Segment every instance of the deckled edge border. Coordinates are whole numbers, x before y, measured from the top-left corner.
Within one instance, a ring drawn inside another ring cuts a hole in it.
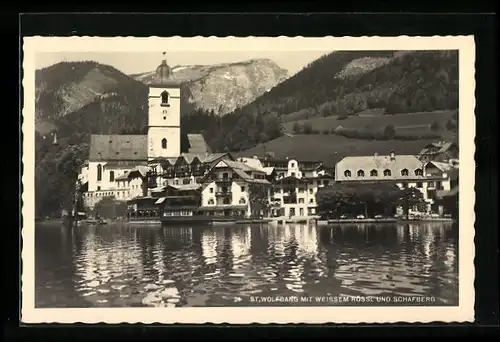
[[[421,315],[419,319],[406,320],[402,319],[380,320],[359,320],[355,321],[338,319],[334,320],[316,320],[312,319],[290,320],[284,320],[276,319],[264,321],[260,320],[230,319],[180,321],[145,320],[131,319],[127,320],[113,319],[120,311],[127,310],[134,310],[134,316],[140,316],[141,312],[149,311],[154,312],[157,317],[160,312],[156,308],[148,309],[139,308],[137,309],[130,308],[114,309],[35,309],[34,306],[29,308],[22,306],[21,319],[22,323],[84,323],[89,324],[102,323],[113,324],[134,323],[153,324],[157,323],[162,324],[274,324],[367,324],[376,323],[374,324],[412,323],[433,323],[440,322],[453,323],[472,322],[474,319],[474,291],[475,275],[474,271],[475,257],[475,247],[471,250],[473,254],[471,278],[467,278],[468,282],[472,283],[472,293],[467,294],[472,296],[472,300],[468,304],[471,312],[468,316],[455,320],[449,320],[437,319],[433,317],[428,319],[423,319]],[[33,79],[34,86],[34,77],[27,76],[26,71],[27,63],[26,59],[27,51],[30,47],[33,51],[28,51],[34,54],[34,46],[27,46],[27,42],[34,38],[53,39],[74,39],[78,40],[85,39],[114,40],[119,39],[123,41],[123,39],[132,40],[136,43],[139,41],[149,41],[161,39],[198,39],[202,38],[206,41],[214,40],[219,41],[236,39],[240,41],[248,40],[249,38],[256,39],[278,39],[295,40],[304,39],[308,40],[313,39],[333,39],[340,42],[344,41],[353,40],[357,43],[363,39],[388,41],[391,40],[394,45],[394,40],[399,41],[406,39],[452,40],[461,39],[469,39],[468,43],[473,46],[459,46],[459,61],[464,48],[471,48],[472,60],[467,62],[472,62],[473,72],[472,79],[466,80],[473,85],[473,97],[467,100],[473,101],[472,109],[475,114],[475,100],[476,84],[475,75],[475,46],[474,37],[465,35],[453,36],[452,35],[442,36],[437,35],[431,36],[410,36],[406,35],[396,36],[351,36],[335,37],[331,36],[319,37],[290,36],[266,37],[249,36],[245,37],[229,36],[224,37],[210,36],[201,36],[186,37],[179,36],[167,37],[152,36],[148,37],[121,36],[113,37],[83,36],[59,37],[46,37],[40,36],[24,37],[22,44],[24,59],[23,58],[22,71],[23,75],[22,84],[23,93],[22,124],[21,136],[23,137],[22,145],[23,149],[21,161],[22,182],[21,185],[22,196],[21,203],[22,212],[21,217],[21,222],[25,223],[24,217],[26,216],[26,198],[27,194],[24,190],[26,187],[27,180],[24,165],[29,165],[25,156],[26,148],[26,136],[25,132],[27,122],[24,118],[30,106],[25,105],[30,101],[27,101],[26,89],[27,81]],[[352,310],[358,311],[390,311],[411,310],[416,315],[418,315],[418,311],[431,309],[435,311],[440,309],[451,310],[458,308],[406,307],[397,306],[399,307],[380,308],[350,307],[317,307],[309,308],[319,312],[323,309],[340,311],[341,309],[345,312]],[[289,307],[287,308],[263,307],[231,308],[221,308],[234,315],[229,314],[226,316],[235,318],[234,314],[238,311],[244,316],[249,316],[249,311],[264,311],[271,309],[270,311],[275,311],[275,317],[279,317],[279,312],[294,311],[295,318],[302,308]],[[91,319],[79,320],[51,320],[51,312],[55,314],[55,310],[89,312],[88,310],[97,311],[93,314]],[[33,259],[33,256],[27,255],[25,247],[30,240],[34,243],[33,236],[27,239],[26,232],[23,224],[21,232],[21,242],[22,249],[21,270],[24,270],[24,261],[27,258]],[[217,308],[178,308],[176,309],[166,309],[175,312],[188,310],[207,311],[217,310]],[[459,101],[462,102],[462,80],[460,76],[463,72],[459,66]],[[26,290],[28,290],[25,279],[26,273],[22,272],[21,286],[22,294]],[[474,136],[473,141],[474,151],[472,159],[475,167],[475,115],[473,115]],[[472,221],[474,228],[475,226],[475,196],[472,196],[473,200]],[[475,229],[472,229],[471,241],[466,242],[471,242],[475,245]],[[338,50],[374,50],[361,48],[353,49],[348,49],[338,48]],[[397,50],[402,48],[392,47],[379,50]],[[34,205],[34,191],[29,195],[33,201],[30,202]],[[472,187],[475,195],[475,173]],[[464,252],[459,248],[459,259]],[[463,111],[463,107],[459,105],[459,113]],[[459,137],[463,134],[459,125]],[[409,50],[428,50],[423,48]],[[23,294],[21,302],[24,302],[25,297]],[[461,265],[459,261],[459,274],[461,275],[460,271]],[[460,281],[464,281],[463,277],[459,277]],[[34,159],[29,161],[34,165]],[[41,316],[45,319],[35,319]],[[34,184],[34,174],[33,176],[33,186]],[[34,231],[30,232],[34,236]],[[33,275],[33,285],[34,283],[34,273]],[[33,265],[33,274],[34,272],[34,262]],[[33,114],[35,109],[33,105]]]

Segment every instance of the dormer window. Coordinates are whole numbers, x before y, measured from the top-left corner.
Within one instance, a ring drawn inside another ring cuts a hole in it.
[[[169,93],[167,91],[163,91],[161,94],[161,106],[165,106],[168,107],[169,105]]]
[[[408,169],[404,169],[402,170],[401,171],[401,176],[408,176],[409,172],[408,173]]]
[[[378,174],[377,170],[374,169],[370,171],[370,176],[373,177],[377,177],[378,175]]]
[[[351,171],[349,170],[347,170],[344,172],[344,176],[347,177],[351,177]]]
[[[357,172],[357,176],[360,177],[364,177],[364,175],[365,175],[363,170],[358,170]]]
[[[423,176],[423,170],[421,169],[417,169],[414,171],[415,175],[416,176]]]
[[[384,171],[384,176],[391,176],[392,172],[391,174],[391,170],[387,169],[385,170]]]

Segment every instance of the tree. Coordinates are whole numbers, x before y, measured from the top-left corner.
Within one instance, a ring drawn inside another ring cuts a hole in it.
[[[356,183],[338,183],[329,187],[320,188],[316,195],[316,200],[318,204],[318,208],[321,213],[338,216],[344,211],[353,210],[358,212],[362,211],[367,218],[371,214],[379,210],[383,210],[385,214],[390,207],[394,206],[395,201],[401,197],[399,188],[393,183],[370,183],[366,184]]]
[[[119,217],[126,217],[127,207],[126,202],[117,200],[113,197],[105,197],[95,204],[94,211],[100,217],[113,219]]]
[[[408,187],[401,190],[398,194],[396,204],[402,207],[404,212],[408,217],[410,208],[420,205],[424,203],[423,196],[422,192],[416,188],[412,187]]]

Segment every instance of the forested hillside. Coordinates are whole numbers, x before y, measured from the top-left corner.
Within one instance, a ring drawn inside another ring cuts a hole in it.
[[[278,115],[283,122],[306,119],[316,116],[347,115],[374,109],[383,109],[385,113],[423,112],[448,109],[456,109],[458,105],[458,51],[418,51],[408,52],[386,51],[338,51],[322,57],[253,102],[234,112],[240,114],[272,112]],[[351,66],[357,63],[357,67]]]

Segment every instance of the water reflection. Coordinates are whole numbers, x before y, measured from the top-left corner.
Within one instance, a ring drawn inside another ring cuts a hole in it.
[[[310,225],[261,226],[187,227],[149,228],[113,225],[96,228],[78,228],[71,231],[50,226],[36,227],[36,307],[154,306],[159,307],[239,305],[250,305],[250,296],[303,295],[311,296],[360,295],[411,295],[434,296],[439,304],[458,305],[458,279],[457,228],[451,225],[437,224],[413,224],[399,226],[351,225],[321,228]]]

